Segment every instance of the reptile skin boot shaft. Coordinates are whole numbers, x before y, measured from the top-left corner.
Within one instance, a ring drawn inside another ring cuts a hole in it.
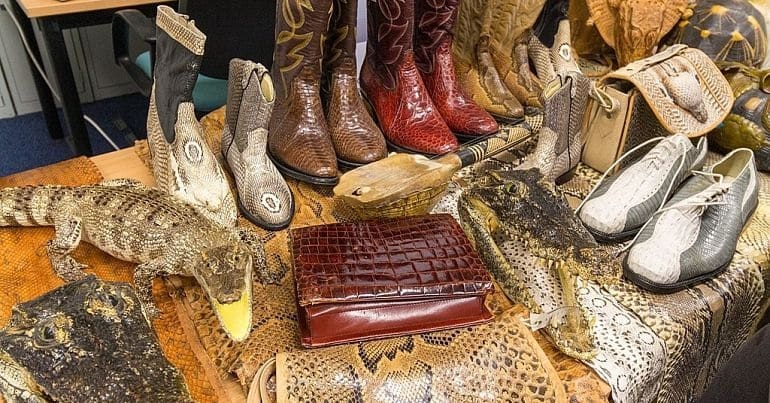
[[[460,136],[469,137],[485,136],[497,132],[499,128],[497,122],[485,111],[462,93],[456,80],[452,52],[453,31],[457,15],[458,0],[415,0],[415,10],[417,16],[414,47],[415,51],[415,63],[434,104],[451,130]]]
[[[223,170],[204,139],[202,127],[195,116],[192,93],[201,63],[206,37],[186,16],[178,14],[168,7],[159,5],[157,15],[156,61],[154,71],[154,82],[150,100],[147,125],[148,143],[152,158],[153,172],[158,188],[190,204],[206,217],[224,226],[234,226],[237,216],[235,202]]]
[[[275,97],[272,81],[266,68],[260,64],[240,59],[231,59],[229,66],[228,101],[226,111],[226,122],[222,136],[222,152],[236,181],[238,193],[238,207],[244,216],[257,225],[268,230],[279,230],[288,226],[292,218],[294,209],[292,193],[284,179],[267,156],[266,149],[267,145],[268,127]]]
[[[459,144],[433,103],[414,63],[413,44],[414,18],[414,2],[399,0],[379,0],[367,2],[368,24],[367,54],[362,67],[360,80],[362,90],[370,103],[382,129],[386,139],[392,146],[414,152],[429,154],[441,154],[449,152],[457,148]]]
[[[504,121],[515,121],[524,116],[524,108],[518,100],[508,89],[492,61],[489,51],[489,27],[492,9],[490,0],[463,0],[459,6],[457,21],[455,25],[453,44],[452,48],[456,78],[461,90],[477,104],[499,120]]]
[[[339,162],[341,166],[356,167],[384,158],[387,154],[387,148],[383,135],[368,112],[361,98],[357,83],[356,44],[357,0],[334,0],[332,16],[329,28],[329,36],[327,40],[327,50],[324,56],[324,73],[322,81],[322,94],[330,136]]]
[[[320,85],[323,49],[332,8],[332,0],[279,0],[276,9],[276,44],[271,74],[277,94],[269,127],[268,146],[269,155],[280,171],[299,180],[318,185],[335,185],[338,181],[337,160],[320,99]]]

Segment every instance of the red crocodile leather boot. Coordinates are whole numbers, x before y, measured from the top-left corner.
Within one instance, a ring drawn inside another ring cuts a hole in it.
[[[453,32],[456,19],[459,0],[415,0],[416,15],[418,19],[414,38],[415,62],[434,104],[451,130],[460,137],[466,139],[492,134],[500,129],[492,116],[463,94],[456,80],[452,51]]]
[[[385,137],[391,146],[409,151],[430,154],[442,154],[455,150],[459,144],[432,101],[414,62],[413,45],[414,0],[378,0],[367,2],[368,20],[368,32],[367,53],[360,75],[361,89],[371,105]]]

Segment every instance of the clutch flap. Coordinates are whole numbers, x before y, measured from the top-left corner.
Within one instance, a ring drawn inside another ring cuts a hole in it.
[[[449,214],[436,214],[385,220],[375,220],[353,223],[340,223],[300,228],[291,231],[295,278],[299,305],[303,307],[327,303],[351,303],[396,300],[411,300],[462,297],[492,293],[493,285],[488,272],[459,225]]]
[[[681,133],[691,137],[697,137],[707,133],[719,125],[729,113],[734,101],[732,91],[727,81],[710,58],[700,50],[682,45],[674,45],[655,55],[632,63],[609,74],[603,78],[601,84],[605,86],[624,81],[631,83],[645,99],[659,121],[670,133]]]

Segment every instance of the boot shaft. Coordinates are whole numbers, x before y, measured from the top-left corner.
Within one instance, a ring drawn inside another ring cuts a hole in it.
[[[333,0],[333,10],[328,30],[327,49],[325,56],[325,67],[328,71],[339,66],[348,58],[355,60],[356,42],[357,10],[358,0]]]
[[[239,151],[244,152],[248,143],[248,134],[260,128],[267,130],[275,96],[272,81],[265,67],[252,61],[237,59],[232,59],[229,66],[228,100],[226,112],[226,122],[230,135],[234,136],[234,141]]]
[[[367,59],[384,86],[389,89],[395,88],[398,65],[403,61],[405,56],[413,52],[414,24],[414,1],[386,0],[368,1],[367,8],[368,25],[367,30]]]
[[[173,142],[175,137],[174,128],[177,118],[177,111],[181,102],[192,102],[192,94],[197,78],[203,56],[206,37],[187,16],[178,14],[166,6],[159,6],[156,20],[157,28],[157,33],[154,75],[154,93],[155,103],[162,131],[168,142]]]
[[[455,23],[457,19],[459,0],[415,0],[415,14],[418,19],[415,23],[415,36],[414,41],[415,63],[420,70],[425,73],[433,72],[434,61],[439,45],[448,42],[451,48]]]
[[[274,85],[278,101],[288,96],[291,83],[303,70],[307,70],[305,76],[320,81],[324,43],[328,30],[329,22],[332,15],[332,0],[279,0],[276,7],[276,28],[275,33],[276,43],[271,74],[274,80]]]

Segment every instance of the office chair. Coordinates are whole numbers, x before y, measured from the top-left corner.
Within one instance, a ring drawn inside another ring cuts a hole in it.
[[[227,84],[229,60],[236,57],[255,61],[261,63],[270,69],[273,55],[276,0],[230,0],[224,1],[196,0],[180,1],[179,10],[195,21],[196,25],[207,37],[203,61],[193,94],[193,102],[197,111],[206,112],[219,108],[227,102]],[[113,51],[116,63],[124,68],[144,96],[149,97],[152,88],[155,50],[155,23],[137,10],[120,10],[113,15],[112,30]]]

